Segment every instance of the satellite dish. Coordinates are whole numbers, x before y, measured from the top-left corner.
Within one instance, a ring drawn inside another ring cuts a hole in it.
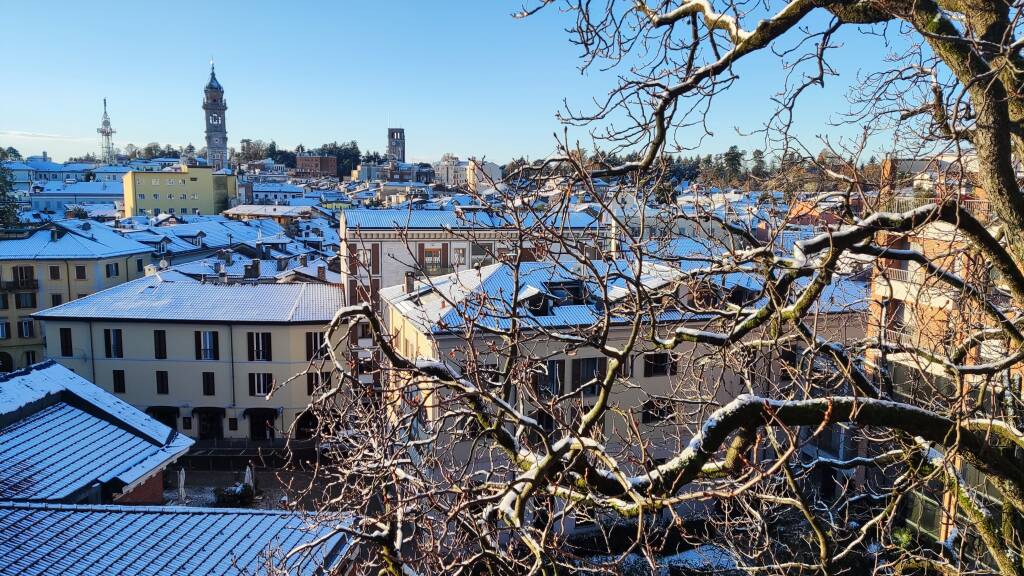
[[[159,268],[161,269],[165,269],[169,266],[169,262],[165,259],[161,259],[159,263]]]

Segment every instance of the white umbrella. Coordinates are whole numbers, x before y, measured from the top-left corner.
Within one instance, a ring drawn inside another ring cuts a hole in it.
[[[179,499],[183,504],[186,500],[185,481],[185,471],[183,467],[180,467],[178,474],[178,487]]]
[[[253,471],[251,465],[247,465],[244,475],[243,484],[247,485],[254,489],[253,476]]]

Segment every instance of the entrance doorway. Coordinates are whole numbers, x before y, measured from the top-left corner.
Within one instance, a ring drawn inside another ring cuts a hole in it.
[[[193,415],[196,421],[197,427],[198,440],[214,440],[223,438],[223,420],[225,413],[225,408],[209,407],[193,408]]]
[[[255,408],[245,410],[242,414],[250,420],[250,439],[257,441],[268,441],[275,439],[275,422],[277,415],[277,410],[272,408]]]

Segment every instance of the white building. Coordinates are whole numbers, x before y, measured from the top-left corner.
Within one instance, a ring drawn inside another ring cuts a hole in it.
[[[445,154],[440,162],[434,163],[435,181],[451,188],[467,189],[474,192],[491,187],[502,179],[502,168],[495,163],[474,159],[462,160],[451,154]]]

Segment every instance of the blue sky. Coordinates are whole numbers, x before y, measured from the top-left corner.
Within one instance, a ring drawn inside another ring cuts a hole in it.
[[[203,145],[201,98],[212,56],[228,102],[227,122],[231,146],[243,138],[274,140],[286,147],[356,139],[363,150],[383,150],[387,125],[404,126],[410,160],[434,160],[444,153],[482,156],[500,163],[522,154],[535,159],[550,154],[561,128],[555,116],[564,99],[579,108],[604,95],[615,72],[579,74],[579,54],[564,31],[571,17],[552,9],[524,21],[509,17],[522,2],[451,0],[438,1],[296,2],[12,2],[4,4],[4,34],[0,36],[6,87],[0,94],[0,143],[30,155],[45,149],[57,159],[97,150],[102,98],[107,97],[117,146],[152,142]],[[750,150],[762,144],[757,138],[737,136],[736,128],[748,131],[762,124],[770,110],[769,97],[783,87],[781,68],[767,54],[739,67],[740,83],[717,103],[710,120],[715,137],[702,143],[700,152],[719,152],[734,142]],[[862,38],[852,31],[839,37],[848,44],[835,54],[841,76],[808,96],[797,122],[798,134],[811,143],[817,134],[844,133],[825,124],[834,112],[845,109],[844,93],[864,65],[883,54],[877,38]],[[585,131],[573,132],[590,149]]]

